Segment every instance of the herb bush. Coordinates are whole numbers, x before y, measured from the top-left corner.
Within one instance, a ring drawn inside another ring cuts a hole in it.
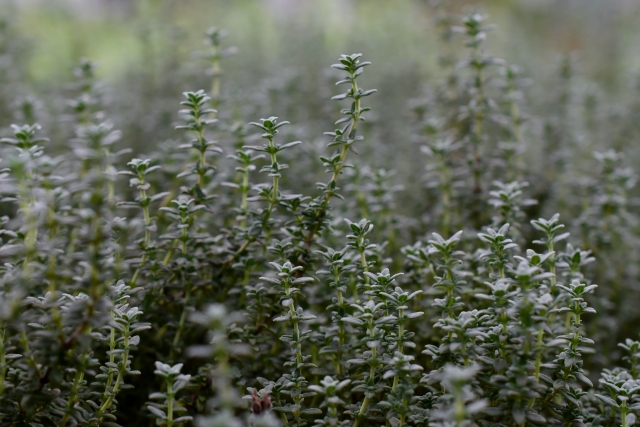
[[[536,148],[522,88],[529,83],[517,66],[487,55],[484,43],[490,29],[483,15],[472,13],[451,29],[448,14],[440,15],[443,80],[412,102],[414,151],[421,150],[427,174],[400,184],[392,171],[364,165],[356,154],[376,149],[366,139],[384,120],[368,123],[370,97],[385,95],[367,86],[367,62],[361,54],[342,55],[333,67],[339,75],[332,99],[341,106],[334,129],[325,133],[326,146],[317,151],[302,128],[264,111],[247,123],[221,114],[233,101],[222,97],[224,57],[234,52],[223,44],[224,33],[214,28],[206,33],[207,49],[199,55],[210,63],[210,89],[183,93],[175,139],[159,144],[146,155],[110,123],[104,88],[95,78],[95,65],[87,59],[78,64],[64,122],[74,136],[50,144],[36,120],[42,105],[28,97],[12,105],[20,121],[2,141],[2,279],[0,283],[0,426],[196,425],[201,426],[599,426],[633,426],[640,406],[639,349],[625,304],[636,304],[637,269],[629,257],[638,249],[633,192],[636,177],[617,150],[597,151],[589,167],[582,166],[584,148],[574,140],[567,82],[560,86],[558,103],[543,132],[560,145]],[[456,36],[464,40],[465,51],[450,49]],[[572,64],[568,58],[562,71],[569,80]],[[614,340],[628,330],[630,336],[617,346]]]

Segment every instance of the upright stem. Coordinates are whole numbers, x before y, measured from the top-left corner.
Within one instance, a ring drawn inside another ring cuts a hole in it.
[[[481,60],[481,54],[480,47],[476,46],[474,50],[474,58],[476,65],[476,76],[475,80],[476,96],[476,103],[474,115],[473,155],[474,181],[474,191],[478,194],[481,190],[481,170],[480,163],[481,159],[480,150],[480,146],[483,130],[484,110],[484,106],[483,69],[480,64]]]
[[[183,332],[188,312],[187,310],[191,293],[191,286],[189,283],[186,288],[185,295],[184,307],[180,318],[176,333],[174,337],[173,344],[173,351],[177,348],[180,341],[181,333]]]
[[[473,112],[473,134],[471,138],[473,150],[472,157],[473,189],[472,200],[473,198],[471,213],[472,223],[476,229],[480,229],[482,225],[482,173],[480,146],[482,142],[482,131],[484,119],[484,105],[485,101],[484,97],[482,59],[480,46],[476,45],[474,49],[474,61],[476,68],[475,86],[476,90],[475,108]]]
[[[56,254],[54,253],[50,255],[49,266],[49,281],[48,292],[50,293],[50,297],[53,304],[52,309],[52,316],[55,324],[58,330],[62,334],[62,322],[60,314],[58,308],[55,304],[56,304],[57,295],[56,272]]]
[[[139,275],[147,260],[147,252],[146,252],[151,241],[151,232],[150,228],[151,222],[149,210],[148,205],[145,204],[142,208],[143,209],[143,213],[145,229],[144,243],[143,246],[145,251],[142,256],[140,263],[134,274],[130,283],[130,287],[135,287]],[[146,194],[146,190],[140,189],[140,195],[142,200],[146,200],[147,196]],[[143,175],[140,178],[141,183],[143,183]]]
[[[534,375],[537,384],[540,380],[540,374],[541,370],[543,345],[544,329],[542,326],[538,331],[537,335],[536,348],[536,358],[534,366]],[[537,397],[532,397],[529,402],[528,408],[533,408]]]
[[[37,362],[32,353],[30,349],[29,342],[26,331],[23,327],[20,331],[20,341],[25,351],[25,354],[28,354],[27,358],[29,363],[33,367],[38,379],[42,378],[40,369]]]
[[[0,399],[2,399],[3,394],[5,387],[5,379],[8,368],[6,358],[5,335],[6,326],[3,321],[0,325]]]
[[[540,371],[542,355],[540,350],[542,346],[544,333],[544,329],[542,327],[538,332],[537,337],[537,341],[536,346],[538,350],[538,353],[536,357],[535,368],[535,373],[536,383],[539,383]]]
[[[292,319],[294,330],[295,338],[297,342],[296,347],[296,362],[300,365],[302,362],[302,356],[300,340],[300,334],[299,327],[298,323],[299,323],[297,319]],[[293,302],[289,305],[290,311],[292,317],[297,316]]]
[[[57,329],[61,335],[62,333],[62,323],[60,314],[57,306],[55,302],[57,298],[57,255],[55,252],[50,255],[49,260],[47,275],[49,283],[48,284],[48,290],[52,304],[52,316]],[[51,206],[56,202],[52,202],[52,205],[49,205],[47,211],[49,231],[49,240],[53,241],[58,233],[59,227],[55,219],[55,207]],[[52,200],[55,196],[52,195],[50,190],[48,190],[48,195]]]
[[[556,281],[556,274],[555,259],[555,255],[551,255],[549,258],[550,266],[550,273],[554,275],[550,278],[552,291],[553,290],[555,289]],[[554,247],[552,239],[549,239],[548,248],[549,253],[554,251]]]
[[[349,148],[348,144],[344,144],[340,156],[340,160],[335,169],[330,182],[335,183],[344,166],[344,164]],[[355,106],[354,107],[355,114],[352,118],[351,124],[348,130],[349,134],[353,133],[356,130],[357,124],[360,118],[360,110],[361,102],[360,98],[356,98],[354,102]],[[333,192],[327,192],[325,196],[325,200],[324,204],[327,205],[330,199],[333,195]],[[352,82],[352,90],[355,95],[359,89],[355,80],[354,79]]]
[[[401,340],[404,335],[404,324],[400,322],[398,332],[398,352],[403,353],[403,344]],[[396,374],[394,377],[392,388],[392,391],[395,392],[397,388],[399,381],[399,376],[396,372]],[[403,319],[404,315],[404,310],[403,309],[399,309],[398,319]]]
[[[204,135],[200,117],[196,117],[195,119],[198,126],[198,142],[200,146],[199,150],[198,185],[202,189],[204,185],[204,180],[207,168],[206,155],[206,148]]]
[[[32,204],[35,203],[35,199],[29,196],[29,191],[32,176],[30,171],[20,185],[21,192],[20,202],[22,214],[25,217],[26,229],[24,237],[25,255],[22,266],[24,277],[28,279],[31,272],[31,257],[35,254],[37,241],[38,229],[36,222],[36,218],[32,211]]]
[[[455,284],[454,277],[452,270],[450,266],[449,258],[447,257],[445,260],[445,264],[447,265],[446,272],[448,280],[453,284]],[[448,302],[452,297],[453,299],[453,287],[448,287],[447,290],[447,298]],[[448,309],[448,317],[453,319],[454,315],[453,310]],[[449,332],[449,338],[451,338],[451,332]]]
[[[118,370],[118,374],[113,389],[104,391],[106,397],[103,403],[99,408],[96,413],[97,424],[99,425],[103,422],[104,414],[111,406],[122,385],[124,377],[127,371],[127,367],[129,355],[129,325],[128,323],[124,325],[123,338],[123,346],[124,350],[121,354],[121,361]]]
[[[360,251],[360,255],[363,271],[363,272],[367,272],[369,271],[364,247],[363,246],[362,247],[364,238],[361,238],[359,242],[361,248]],[[365,283],[368,287],[370,285],[370,281],[369,277],[365,273],[364,278]],[[372,296],[370,294],[369,299],[372,299]]]
[[[443,224],[443,235],[448,235],[451,223],[451,186],[449,181],[450,179],[450,173],[445,159],[442,160],[441,182],[442,190]]]
[[[115,193],[114,187],[114,183],[112,179],[108,179],[107,185],[108,187],[107,195],[107,199],[110,203],[114,201]],[[104,157],[106,162],[105,169],[105,173],[111,169],[113,167],[110,161],[109,162],[110,152],[108,146],[104,148]]]
[[[294,330],[295,340],[296,344],[295,345],[296,360],[297,364],[302,364],[302,356],[300,338],[299,322],[296,311],[295,307],[295,303],[291,294],[290,289],[291,283],[287,280],[283,282],[285,290],[285,294],[292,300],[289,306],[289,309]],[[296,370],[298,369],[296,365]]]
[[[399,427],[404,427],[406,424],[406,414],[402,413],[400,417],[400,422]],[[404,399],[403,402],[406,407],[407,404],[406,399]]]
[[[512,130],[515,141],[518,145],[519,150],[523,141],[522,120],[519,108],[515,98],[515,90],[512,83],[509,87],[510,106],[512,121]],[[518,176],[522,170],[524,166],[524,161],[522,157],[522,153],[520,152],[517,157],[516,164],[517,162],[517,171],[514,178]]]
[[[146,204],[143,208],[143,214],[145,227],[144,248],[146,249],[150,243],[151,237],[151,232],[150,228],[151,223],[149,209]],[[141,199],[145,201],[147,197],[146,190],[142,189],[140,191]]]
[[[216,44],[213,44],[213,53],[212,70],[212,74],[211,105],[213,109],[217,110],[219,105],[220,95],[220,76],[221,72],[220,57],[220,46]],[[210,115],[211,118],[215,118],[217,113],[213,112]]]
[[[373,347],[371,350],[371,357],[369,378],[372,383],[375,379],[375,372],[377,364],[377,347]],[[371,399],[368,397],[366,395],[354,424],[354,427],[358,427],[359,423],[362,418]],[[372,319],[371,319],[368,326],[369,332],[369,336],[372,340],[375,336],[374,332],[375,326]]]
[[[535,364],[535,373],[536,383],[539,383],[542,354],[541,350],[543,342],[544,334],[544,328],[542,327],[538,330],[536,346],[537,352]],[[556,273],[554,255],[549,256],[550,268],[550,272],[554,275],[550,277],[551,289],[552,293],[555,289],[556,283],[556,279],[555,275]],[[547,247],[549,253],[554,252],[554,247],[552,238],[548,238],[549,241]],[[553,313],[550,318],[549,323],[552,325],[555,313]],[[533,397],[530,403],[530,407],[532,407],[535,401]]]
[[[78,395],[78,387],[82,382],[84,378],[87,357],[87,353],[83,352],[81,359],[81,365],[76,371],[73,382],[68,401],[66,410],[61,421],[60,426],[64,427],[68,421],[70,415],[76,402]]]
[[[166,418],[167,427],[173,427],[173,414],[174,398],[173,385],[170,380],[167,383],[167,420]]]
[[[464,421],[465,421],[466,415],[465,405],[462,397],[459,391],[455,398],[454,404],[454,408],[455,426],[457,427],[461,426]]]
[[[273,175],[273,182],[269,200],[269,204],[267,212],[263,221],[263,226],[266,227],[271,215],[274,208],[278,204],[279,179],[279,175]],[[275,151],[271,151],[270,158],[273,166],[277,163],[277,157]],[[273,138],[269,138],[269,147],[274,150]]]
[[[366,398],[364,399],[360,410],[356,417],[356,419],[353,427],[358,427],[361,420],[369,403],[370,403],[370,399],[368,397],[364,397]]]
[[[314,237],[320,226],[320,220],[327,208],[329,202],[334,193],[333,191],[328,191],[325,195],[323,206],[316,216],[316,220],[314,225],[305,239],[306,246],[308,249],[311,245]],[[331,178],[330,183],[336,183],[339,175],[343,168],[344,164],[349,148],[348,144],[344,144],[341,151],[338,163]],[[350,126],[348,129],[349,134],[356,130],[359,119],[361,114],[360,110],[361,106],[361,102],[360,98],[356,98],[354,102],[354,109],[355,113],[352,118]],[[353,79],[352,84],[352,90],[355,95],[358,90],[357,82]]]
[[[249,170],[247,169],[243,171],[242,180],[242,185],[241,189],[242,193],[241,198],[241,208],[242,214],[241,227],[243,230],[246,226],[246,216],[248,207],[248,203],[249,179]]]
[[[343,370],[342,365],[340,362],[342,359],[342,350],[340,349],[345,343],[345,331],[343,322],[338,322],[339,324],[338,340],[339,348],[337,352],[338,365],[337,366],[337,373],[339,376],[343,375]],[[341,312],[344,310],[344,299],[341,291],[339,289],[337,290],[338,304]],[[340,278],[339,273],[336,267],[334,267],[334,282],[337,284]]]

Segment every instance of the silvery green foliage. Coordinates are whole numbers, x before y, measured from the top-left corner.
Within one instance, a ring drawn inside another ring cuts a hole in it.
[[[416,122],[415,138],[426,157],[425,189],[420,194],[412,182],[398,183],[395,174],[354,155],[378,150],[370,135],[385,126],[384,111],[369,115],[366,62],[361,54],[342,55],[333,67],[342,92],[334,95],[339,114],[325,135],[326,149],[311,146],[304,123],[289,123],[265,108],[249,118],[241,107],[239,123],[232,123],[226,108],[235,101],[222,90],[223,31],[207,31],[210,88],[175,95],[177,129],[170,140],[144,153],[106,119],[110,111],[90,60],[79,62],[66,117],[68,151],[59,156],[30,114],[2,140],[0,246],[0,426],[95,426],[140,425],[223,427],[333,427],[594,426],[633,425],[640,410],[640,344],[631,337],[617,347],[611,343],[624,325],[615,309],[637,301],[625,284],[638,282],[628,254],[638,249],[636,203],[632,192],[637,178],[616,150],[595,153],[596,171],[580,180],[568,173],[552,179],[562,195],[547,193],[538,169],[524,158],[532,133],[526,126],[523,71],[485,53],[489,29],[484,15],[474,13],[443,35],[447,44],[460,32],[465,46],[457,68],[453,50],[444,63],[446,82]],[[569,146],[550,154],[549,164],[566,164]],[[420,212],[404,201],[423,198],[429,204]]]

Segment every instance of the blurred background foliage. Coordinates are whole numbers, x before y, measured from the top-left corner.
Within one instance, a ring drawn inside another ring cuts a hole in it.
[[[634,99],[640,66],[637,50],[640,28],[636,24],[640,11],[640,4],[632,0],[492,0],[479,5],[475,2],[455,0],[437,2],[410,0],[264,0],[45,0],[0,0],[2,25],[0,49],[10,53],[1,61],[2,73],[12,73],[10,87],[3,88],[0,124],[3,128],[17,119],[10,108],[14,98],[37,95],[42,107],[37,118],[54,141],[64,140],[59,118],[65,107],[56,100],[64,99],[67,83],[73,80],[72,69],[82,56],[99,63],[98,77],[108,84],[107,102],[113,112],[110,117],[138,151],[174,136],[175,104],[182,91],[208,88],[207,64],[192,54],[202,47],[202,32],[212,24],[229,31],[226,42],[238,48],[239,53],[224,62],[223,98],[231,101],[221,109],[221,114],[244,122],[274,114],[306,127],[302,133],[308,137],[330,129],[335,106],[327,101],[335,72],[327,67],[340,52],[362,52],[376,65],[368,77],[370,86],[378,88],[382,96],[373,99],[374,118],[384,116],[384,126],[374,127],[375,139],[381,141],[377,149],[364,154],[375,155],[375,165],[415,173],[422,170],[421,162],[397,167],[411,160],[402,145],[410,139],[411,100],[422,98],[430,85],[435,86],[442,74],[436,10],[445,10],[453,16],[480,8],[500,30],[492,33],[488,45],[490,53],[522,67],[536,83],[526,94],[530,112],[546,111],[557,103],[557,90],[564,55],[571,55],[571,66],[577,69],[575,102],[621,105]],[[459,49],[462,40],[454,39],[454,46]],[[606,110],[615,117],[615,108]]]
[[[99,75],[110,87],[110,96],[118,111],[149,109],[145,114],[173,114],[174,102],[144,104],[143,100],[176,100],[182,91],[209,87],[203,71],[205,64],[193,57],[193,50],[200,48],[203,30],[214,24],[229,31],[228,41],[241,52],[225,62],[224,91],[238,104],[248,97],[256,104],[255,93],[297,91],[306,102],[296,105],[297,117],[286,116],[293,122],[307,123],[309,118],[323,120],[323,130],[327,128],[326,118],[318,115],[318,103],[326,105],[325,98],[308,95],[326,85],[327,66],[339,52],[362,52],[377,66],[370,74],[370,84],[382,93],[374,110],[387,120],[383,137],[390,148],[400,139],[407,139],[408,99],[419,97],[424,86],[438,76],[438,37],[435,27],[433,2],[412,0],[264,0],[0,0],[4,43],[22,51],[20,73],[15,78],[14,94],[38,93],[45,103],[59,93],[72,78],[71,70],[82,56],[99,63]],[[488,45],[491,53],[521,66],[537,84],[528,96],[530,104],[540,109],[555,101],[554,92],[562,56],[573,52],[583,91],[601,101],[628,99],[636,94],[633,90],[640,65],[638,55],[640,2],[628,0],[490,0],[479,7],[500,30],[492,33]],[[150,119],[139,122],[138,136],[147,143],[167,130]],[[440,3],[451,13],[462,13],[478,7],[477,2],[450,0]],[[284,115],[286,106],[271,102],[269,114]],[[396,160],[397,149],[380,151],[380,159]],[[226,110],[241,109],[243,105],[229,105]],[[5,115],[1,119],[3,125],[12,120]],[[55,112],[56,106],[47,105],[47,110]]]
[[[233,42],[244,53],[227,66],[239,86],[276,74],[277,68],[299,66],[299,59],[325,64],[338,51],[363,50],[378,63],[377,75],[385,75],[401,64],[423,77],[433,71],[434,41],[428,30],[432,23],[432,12],[428,1],[404,0],[325,0],[307,1],[285,0],[52,0],[3,0],[4,18],[15,24],[31,45],[27,78],[29,82],[49,83],[68,78],[70,66],[83,55],[102,63],[101,76],[115,82],[133,71],[147,68],[149,58],[161,62],[171,55],[183,60],[206,28],[213,24],[227,29],[233,36]],[[580,51],[584,75],[599,82],[610,91],[624,91],[624,80],[638,65],[637,47],[640,30],[636,25],[640,4],[633,0],[491,0],[481,6],[501,30],[490,43],[495,54],[521,65],[536,76],[551,72],[555,57],[560,53]],[[477,6],[477,2],[450,0],[444,6],[455,13]]]

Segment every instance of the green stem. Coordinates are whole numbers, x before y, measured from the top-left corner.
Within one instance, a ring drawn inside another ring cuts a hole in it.
[[[297,342],[296,347],[296,362],[301,365],[302,362],[302,356],[300,338],[299,323],[297,319],[292,319],[294,330],[295,338]],[[297,316],[294,306],[293,302],[289,305],[291,316]]]
[[[367,272],[369,271],[365,253],[363,238],[361,238],[360,240],[359,238],[360,254],[361,262],[363,270],[363,272]],[[366,285],[369,286],[370,284],[370,279],[368,275],[364,275],[364,280]],[[368,299],[372,299],[372,295],[370,295]]]
[[[455,284],[454,278],[452,270],[450,266],[449,258],[445,258],[445,264],[447,265],[446,270],[447,277],[449,281],[453,284]],[[447,306],[453,296],[453,287],[448,287],[447,290]],[[453,318],[454,316],[453,310],[449,309],[447,309],[448,313],[448,317]],[[451,332],[449,332],[449,338],[451,338]]]
[[[151,241],[151,232],[150,228],[151,224],[151,220],[148,205],[142,206],[145,229],[144,241],[143,246],[145,251],[142,256],[140,263],[134,274],[130,283],[131,288],[136,287],[136,283],[142,269],[146,263],[148,257],[146,252]],[[140,191],[140,196],[143,201],[147,199],[146,191],[142,188]],[[139,176],[140,181],[142,186],[144,183],[144,176]]]
[[[252,237],[249,237],[237,251],[225,262],[225,265],[228,265],[234,261],[249,245],[251,243],[255,240],[255,237],[251,236]]]
[[[56,304],[57,295],[56,274],[56,255],[57,254],[53,253],[50,258],[49,263],[49,281],[48,292],[50,293],[50,297],[53,304],[52,309],[52,316],[55,324],[58,330],[62,334],[62,322],[60,314],[58,308],[55,304]]]
[[[400,322],[398,332],[398,351],[399,353],[403,353],[403,344],[401,340],[404,335],[404,324]],[[394,377],[392,388],[392,391],[395,392],[397,388],[399,381],[399,376],[397,373]],[[404,311],[403,309],[399,309],[398,319],[403,319],[404,317]]]
[[[191,288],[190,284],[186,287],[184,306],[178,325],[176,334],[173,341],[173,350],[176,349],[180,341],[181,334],[184,329],[185,324],[188,312],[189,302],[190,297],[191,293]]]
[[[167,266],[170,262],[173,256],[174,252],[174,247],[171,247],[167,252],[163,260],[163,266]]]
[[[481,66],[478,66],[477,69],[475,83],[475,87],[477,91],[476,96],[476,110],[474,116],[474,127],[473,150],[474,183],[474,191],[479,192],[480,190],[480,180],[482,171],[480,167],[481,156],[480,155],[480,146],[483,130],[484,110],[484,105],[483,70]],[[476,62],[479,62],[481,58],[481,53],[478,45],[474,50],[474,58]]]
[[[263,221],[263,227],[266,228],[268,224],[271,215],[274,208],[278,204],[279,180],[279,175],[273,175],[273,182],[270,196],[268,201],[269,205],[267,209],[267,212]],[[277,159],[275,151],[271,151],[270,155],[271,159],[272,166],[277,164]],[[275,150],[275,147],[273,143],[273,139],[272,137],[268,139],[269,143],[269,147],[273,150]],[[268,239],[269,229],[267,231],[267,241]]]
[[[369,397],[365,397],[365,399],[364,399],[360,410],[356,417],[356,419],[353,427],[358,427],[361,420],[370,401]]]
[[[20,341],[25,351],[25,354],[28,354],[27,358],[30,365],[34,368],[36,375],[38,379],[42,378],[40,369],[37,362],[32,353],[30,349],[29,342],[28,338],[26,334],[26,331],[23,327],[20,331]]]
[[[198,142],[200,146],[199,150],[198,185],[202,189],[204,185],[204,179],[206,172],[207,168],[206,155],[206,151],[205,140],[201,123],[200,118],[196,116],[196,122],[198,126]]]
[[[146,204],[143,208],[143,213],[145,228],[144,248],[146,249],[150,243],[151,237],[151,232],[149,228],[151,224],[149,209]],[[147,200],[146,190],[140,189],[140,195],[142,200]],[[144,184],[144,182],[141,183]]]
[[[104,413],[109,410],[122,385],[124,377],[126,374],[129,355],[129,325],[125,323],[123,334],[123,347],[124,351],[121,355],[121,361],[118,370],[118,375],[112,389],[110,391],[105,389],[105,394],[106,398],[96,413],[97,424],[102,424],[104,417]]]
[[[552,286],[552,290],[554,290],[556,283],[556,274],[555,259],[555,255],[551,255],[549,258],[550,267],[550,271],[553,275],[550,279],[551,284]],[[554,249],[553,242],[550,238],[549,240],[550,240],[548,244],[548,251],[553,253]]]
[[[0,400],[2,399],[5,386],[5,379],[8,368],[6,357],[5,336],[6,326],[4,322],[0,324]]]
[[[371,350],[371,357],[369,378],[372,384],[375,378],[375,372],[377,364],[377,348],[373,347]],[[360,410],[358,414],[355,422],[353,427],[357,427],[364,414],[366,409],[369,404],[371,399],[369,397],[365,396]],[[372,340],[374,337],[374,330],[375,326],[372,319],[371,321],[370,319],[368,328],[369,330],[369,336]]]
[[[220,47],[217,45],[213,45],[213,51],[212,72],[213,76],[212,80],[211,99],[211,104],[212,108],[217,110],[219,105],[220,95],[220,76],[221,72],[220,59]],[[216,117],[216,113],[213,112],[209,115],[212,119]]]
[[[288,427],[288,420],[285,413],[283,412],[281,412],[281,418],[285,427]]]
[[[536,346],[536,355],[534,376],[538,385],[540,378],[540,373],[542,357],[542,348],[544,332],[543,328],[538,330]],[[528,408],[532,408],[535,404],[536,398],[532,397],[529,402]]]
[[[78,395],[78,387],[82,382],[84,378],[87,357],[87,353],[83,352],[81,359],[81,366],[77,369],[74,377],[74,381],[70,392],[66,410],[60,424],[61,427],[64,427],[68,421],[69,417],[72,412],[76,402]]]
[[[28,173],[26,179],[21,182],[20,189],[20,198],[21,212],[25,219],[26,227],[24,237],[25,255],[22,266],[24,277],[28,279],[31,272],[30,261],[31,263],[31,258],[36,252],[36,246],[38,231],[35,214],[34,216],[32,212],[32,204],[35,203],[35,199],[29,196],[29,191],[31,179],[32,178],[31,173]]]
[[[330,200],[334,193],[333,191],[328,191],[325,196],[325,200],[321,209],[316,216],[316,220],[314,225],[305,239],[305,243],[307,248],[311,246],[314,237],[320,226],[320,220],[326,210]],[[328,184],[336,183],[339,175],[344,166],[344,164],[349,148],[348,144],[344,144],[341,151],[338,164],[337,165]],[[348,130],[350,134],[356,130],[358,121],[359,121],[361,112],[361,105],[360,98],[354,99],[354,109],[355,113],[352,119],[351,124]],[[352,90],[354,94],[358,92],[358,87],[355,78],[352,82]]]
[[[512,130],[515,141],[520,146],[523,141],[523,134],[521,125],[522,121],[518,105],[515,98],[515,90],[512,83],[509,88],[510,107],[512,120]],[[522,152],[519,152],[516,163],[517,171],[514,177],[518,177],[524,168],[524,160],[522,156]]]
[[[173,385],[170,380],[167,383],[167,420],[166,418],[167,427],[173,427],[173,414],[174,398]]]
[[[465,420],[466,416],[466,412],[465,408],[464,401],[460,396],[456,396],[454,404],[454,408],[455,426],[460,427]]]
[[[291,300],[289,307],[289,309],[294,330],[296,344],[295,348],[296,354],[296,362],[300,365],[302,362],[302,356],[300,339],[299,320],[297,319],[297,315],[295,307],[295,303],[292,296],[290,292],[290,284],[287,279],[284,283],[285,293]]]
[[[115,332],[115,328],[111,327],[110,330],[110,337],[109,344],[110,348],[109,355],[109,360],[111,365],[115,363],[115,353],[116,343]],[[113,376],[114,370],[110,366],[107,376],[107,380],[105,388],[105,392],[104,395],[106,395],[113,381]],[[113,313],[112,316],[113,319]]]
[[[348,144],[344,144],[340,156],[340,160],[335,169],[330,182],[337,182],[337,179],[342,170],[344,166],[344,162],[346,158],[349,148]],[[354,104],[355,104],[354,109],[355,113],[352,119],[351,125],[348,130],[350,135],[356,130],[357,124],[360,118],[360,113],[361,101],[359,97],[355,99]],[[352,82],[352,91],[355,95],[358,91],[358,87],[355,78]],[[327,205],[331,197],[333,196],[333,192],[327,192],[325,198],[325,205]]]
[[[536,352],[538,353],[536,357],[535,366],[535,373],[536,383],[539,383],[540,371],[542,355],[541,347],[542,347],[544,333],[544,329],[542,327],[538,332],[537,337],[537,341],[536,346],[538,351]]]
[[[242,214],[241,227],[243,230],[246,226],[246,220],[248,205],[248,200],[247,202],[248,197],[249,185],[249,170],[243,171],[241,192],[242,190],[241,201],[241,208]]]
[[[107,199],[111,204],[114,200],[115,194],[114,183],[112,179],[109,179],[107,183],[108,188],[107,195]],[[105,169],[104,173],[106,174],[113,166],[109,160],[110,154],[110,150],[108,146],[104,148],[104,158],[106,162]]]
[[[186,226],[185,228],[182,228],[182,243],[181,248],[183,256],[184,254],[185,256],[187,252],[187,248],[188,232]]]
[[[451,189],[449,181],[449,171],[444,160],[443,161],[441,176],[442,195],[443,215],[443,235],[448,235],[451,223],[451,211],[450,213],[451,205]]]
[[[338,365],[337,366],[337,372],[338,376],[343,375],[343,367],[341,363],[343,354],[341,348],[345,343],[345,330],[343,322],[339,322],[339,327],[338,338],[339,348],[337,352]],[[341,291],[339,290],[337,291],[338,299],[338,303],[340,308],[340,312],[344,310],[344,299]],[[339,281],[339,273],[334,269],[334,280],[337,284]]]

